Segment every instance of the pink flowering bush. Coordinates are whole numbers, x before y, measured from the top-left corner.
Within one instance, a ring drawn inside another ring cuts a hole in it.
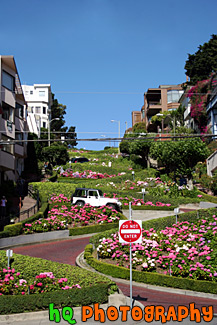
[[[191,116],[195,121],[199,128],[201,133],[206,133],[207,131],[207,111],[206,113],[207,100],[208,96],[212,91],[216,84],[216,80],[211,78],[206,80],[198,81],[196,85],[194,86],[188,91],[187,96],[190,100],[191,106]]]
[[[155,272],[180,277],[190,278],[200,280],[217,281],[217,258],[216,254],[217,228],[217,218],[215,214],[214,216],[204,218],[195,223],[190,223],[187,221],[175,224],[171,227],[167,227],[160,231],[156,231],[152,228],[149,230],[143,230],[143,239],[142,244],[132,244],[132,263],[134,268],[142,271]],[[102,238],[97,248],[99,258],[107,259],[108,262],[114,260],[116,264],[129,267],[129,245],[125,244],[119,243],[118,233],[114,233],[110,238]]]
[[[81,172],[76,171],[74,173],[72,169],[67,169],[67,170],[61,173],[60,176],[64,177],[73,178],[79,178],[96,179],[100,179],[107,178],[116,177],[116,175],[110,175],[106,173],[100,173],[94,172],[90,170],[85,171]]]
[[[120,213],[114,209],[107,206],[103,206],[99,208],[93,207],[87,204],[82,207],[78,206],[72,206],[68,207],[64,205],[60,206],[62,207],[55,206],[49,211],[46,219],[42,219],[35,221],[31,223],[26,223],[22,231],[26,234],[31,234],[37,232],[45,232],[55,230],[62,230],[67,229],[70,227],[74,227],[85,226],[93,224],[98,224],[111,223],[120,219]]]
[[[105,197],[110,197],[117,198],[118,200],[122,202],[123,207],[125,206],[129,206],[129,202],[133,203],[132,204],[132,206],[156,206],[154,207],[158,206],[161,207],[166,206],[168,207],[172,205],[170,203],[166,204],[161,202],[157,202],[154,204],[153,202],[149,201],[143,201],[143,199],[137,199],[133,197],[130,198],[126,196],[124,197],[117,197],[117,194],[113,193],[113,195],[109,195],[105,193],[104,194]]]
[[[51,194],[50,201],[49,199],[50,203],[59,203],[57,202],[65,203],[70,202],[70,199],[65,196],[63,195],[65,194],[61,194],[57,195],[53,194],[52,196]]]
[[[72,286],[68,286],[67,283],[68,279],[64,278],[56,279],[52,272],[47,272],[41,273],[36,276],[34,280],[28,279],[23,279],[19,272],[15,272],[15,269],[5,268],[0,270],[0,295],[21,295],[48,292],[56,290],[61,289],[65,290],[75,288],[82,288],[77,284]]]

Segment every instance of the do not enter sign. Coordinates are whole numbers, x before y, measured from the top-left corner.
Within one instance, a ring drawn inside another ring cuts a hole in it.
[[[142,221],[140,220],[127,220],[129,221],[120,220],[119,223],[119,242],[122,243],[142,243]]]

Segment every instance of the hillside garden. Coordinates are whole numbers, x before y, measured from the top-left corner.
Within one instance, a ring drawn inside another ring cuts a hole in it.
[[[106,197],[116,197],[121,201],[123,210],[129,208],[129,201],[134,209],[172,210],[181,204],[195,203],[212,198],[195,188],[191,189],[186,185],[181,185],[159,170],[150,168],[143,169],[131,160],[117,155],[117,150],[113,148],[99,152],[78,150],[69,150],[69,157],[87,157],[89,162],[80,164],[76,163],[56,166],[53,176],[42,181],[32,183],[33,190],[39,190],[41,202],[41,209],[37,214],[25,221],[6,226],[0,237],[14,236],[22,234],[27,235],[39,232],[58,231],[69,229],[70,235],[99,232],[97,239],[93,239],[96,250],[93,256],[87,251],[86,255],[88,263],[97,268],[97,264],[101,261],[128,271],[129,263],[128,245],[119,245],[117,232],[119,220],[125,218],[121,213],[110,207],[72,206],[70,200],[72,193],[78,187],[100,188]],[[141,274],[156,274],[173,279],[174,277],[215,282],[217,277],[215,249],[217,222],[216,211],[197,214],[191,221],[192,216],[183,214],[179,223],[175,224],[175,217],[169,217],[143,223],[143,243],[139,245],[133,245],[133,268]],[[0,261],[2,267],[0,275],[1,288],[0,294],[4,296],[35,296],[35,294],[50,294],[57,290],[62,292],[72,290],[78,291],[101,282],[105,283],[106,296],[110,289],[116,290],[114,283],[100,278],[93,278],[93,285],[89,281],[90,277],[89,273],[84,275],[79,268],[80,278],[71,266],[61,266],[56,263],[42,261],[32,258],[22,257],[22,263],[27,263],[25,269],[20,263],[21,257],[14,255],[10,269],[6,269],[6,259],[1,252]],[[106,273],[107,266],[103,266],[99,271]],[[33,306],[29,309],[26,310],[35,310]],[[157,280],[152,280],[157,285]],[[108,298],[102,297],[102,301]],[[145,193],[141,192],[145,188]],[[121,271],[123,277],[125,273]],[[58,302],[61,306],[63,302]]]

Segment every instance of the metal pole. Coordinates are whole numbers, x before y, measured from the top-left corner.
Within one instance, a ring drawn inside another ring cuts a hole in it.
[[[130,306],[132,309],[132,243],[130,243]],[[132,219],[132,215],[131,202],[129,202],[129,217],[131,221]]]
[[[132,243],[130,243],[130,306],[132,310]]]
[[[50,148],[50,122],[48,119],[48,145]]]
[[[119,140],[118,145],[118,154],[120,154],[120,140]],[[118,121],[119,127],[119,139],[120,139],[120,121]]]
[[[10,250],[8,250],[8,269],[10,266]]]

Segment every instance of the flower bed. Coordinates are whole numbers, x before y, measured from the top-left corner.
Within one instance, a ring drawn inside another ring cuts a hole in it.
[[[35,258],[17,254],[13,254],[13,259],[11,259],[11,268],[0,269],[0,291],[1,295],[0,302],[0,314],[2,315],[26,312],[29,311],[46,310],[51,302],[55,304],[56,308],[60,308],[67,305],[74,306],[89,305],[97,302],[104,303],[108,301],[108,294],[117,290],[115,283],[106,277],[80,268],[74,266],[51,261],[39,258]],[[5,251],[0,251],[0,265],[7,265],[7,259]]]
[[[110,178],[118,176],[121,176],[121,174],[115,175],[116,174],[110,175],[106,173],[100,173],[94,172],[90,170],[85,171],[81,172],[76,171],[76,172],[71,169],[67,169],[67,170],[60,173],[60,176],[64,177],[73,178],[80,178],[95,179],[99,179]]]
[[[45,232],[55,230],[62,230],[75,227],[79,227],[88,226],[96,224],[106,224],[114,222],[120,219],[121,214],[114,209],[110,207],[105,206],[98,208],[87,205],[84,205],[84,207],[77,206],[73,206],[67,207],[65,204],[58,208],[58,205],[54,205],[48,213],[47,218],[40,219],[35,221],[31,223],[26,222],[23,231],[26,234],[31,234],[37,232]],[[60,197],[52,197],[55,201],[59,201],[58,198]]]
[[[133,258],[132,263],[135,270],[157,273],[191,279],[211,281],[217,282],[217,267],[216,248],[217,219],[216,215],[201,218],[198,222],[190,223],[186,221],[175,224],[171,227],[167,227],[162,230],[156,231],[152,228],[149,230],[143,230],[143,240],[142,244],[132,244]],[[114,233],[107,238],[101,239],[97,251],[99,257],[107,262],[129,268],[129,245],[125,244],[120,244],[118,238],[118,233]]]
[[[15,272],[15,268],[9,269],[11,268],[3,268],[0,272],[0,295],[20,295],[40,293],[53,291],[61,289],[65,290],[75,288],[81,288],[79,284],[68,286],[67,284],[68,278],[56,278],[52,272],[44,272],[36,275],[34,280],[30,279],[23,279],[20,272]]]

